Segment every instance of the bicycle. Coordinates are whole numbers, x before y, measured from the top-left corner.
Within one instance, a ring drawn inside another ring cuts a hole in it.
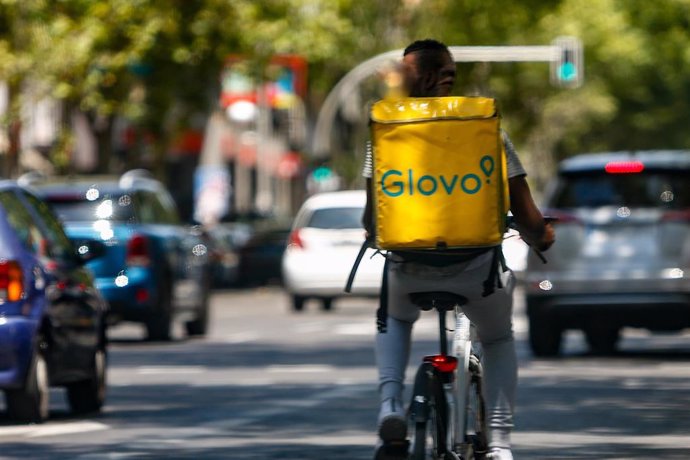
[[[485,425],[485,411],[481,385],[482,380],[481,353],[473,326],[461,309],[468,300],[461,295],[440,291],[410,293],[411,301],[424,311],[435,309],[439,315],[439,354],[425,356],[416,373],[409,412],[414,429],[410,460],[422,460],[427,458],[427,440],[431,441],[431,454],[433,459],[456,460],[484,459],[488,449]],[[449,354],[446,322],[447,311],[454,311],[455,326]]]
[[[427,458],[427,440],[431,441],[431,458],[442,460],[484,460],[488,452],[485,418],[485,404],[482,393],[482,376],[481,349],[474,326],[461,309],[469,301],[461,295],[442,291],[409,293],[411,301],[424,311],[436,310],[438,314],[439,342],[439,354],[424,356],[415,378],[409,412],[411,421],[414,425],[414,434],[411,449],[410,460],[423,460]],[[447,311],[454,311],[455,325],[449,354],[446,320]],[[510,216],[507,220],[507,227],[517,229],[514,219]],[[543,262],[548,262],[538,249],[530,247]],[[545,223],[555,222],[557,218],[545,216]]]

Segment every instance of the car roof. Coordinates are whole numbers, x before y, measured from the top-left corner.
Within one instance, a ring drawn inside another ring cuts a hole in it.
[[[116,179],[108,178],[107,179],[94,177],[90,180],[86,178],[61,178],[51,179],[44,182],[30,184],[30,186],[42,195],[51,195],[57,193],[72,193],[82,195],[92,187],[97,186],[103,193],[112,193],[117,192],[120,188]]]
[[[348,191],[325,192],[316,194],[309,197],[304,203],[303,208],[316,209],[348,206],[357,207],[363,207],[366,202],[366,194],[365,190],[346,190]]]
[[[19,188],[18,187],[17,183],[15,180],[9,179],[0,179],[0,190],[11,189]]]
[[[638,161],[643,163],[646,168],[657,169],[690,169],[690,150],[645,150],[643,151],[620,151],[580,154],[563,160],[559,165],[559,171],[562,173],[569,173],[589,171],[603,170],[607,163],[614,162],[625,162]]]
[[[148,172],[140,170],[133,170],[120,176],[108,175],[67,176],[43,177],[29,177],[25,184],[42,196],[49,196],[57,194],[69,194],[82,195],[88,190],[94,187],[98,188],[102,193],[115,194],[134,189],[146,189],[156,191],[163,187],[161,183],[151,176]]]

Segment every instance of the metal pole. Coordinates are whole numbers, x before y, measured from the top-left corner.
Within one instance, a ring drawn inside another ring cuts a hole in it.
[[[322,157],[327,156],[330,146],[331,130],[340,102],[351,94],[362,81],[373,75],[385,64],[399,61],[403,55],[404,49],[399,49],[377,55],[361,63],[355,67],[339,81],[327,97],[319,113],[315,128],[312,152],[315,157]],[[456,62],[554,62],[559,59],[560,46],[450,46],[449,49]]]
[[[272,182],[268,166],[269,147],[272,134],[271,109],[268,99],[268,95],[263,81],[258,87],[257,93],[258,97],[257,106],[258,110],[257,127],[257,156],[256,160],[257,176],[257,191],[255,199],[255,206],[258,211],[264,213],[271,211],[273,204]]]

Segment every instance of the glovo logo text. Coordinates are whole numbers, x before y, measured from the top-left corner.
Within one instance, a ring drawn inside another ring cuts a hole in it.
[[[441,174],[435,175],[427,174],[417,177],[413,169],[408,169],[404,171],[393,169],[387,170],[382,174],[380,183],[382,192],[389,197],[398,197],[404,195],[413,195],[417,193],[427,196],[434,195],[438,193],[450,195],[457,192],[473,195],[480,191],[484,183],[489,184],[495,168],[494,160],[491,156],[487,155],[481,158],[479,162],[479,168],[484,175],[483,179],[477,174],[471,172],[463,175],[457,174]]]

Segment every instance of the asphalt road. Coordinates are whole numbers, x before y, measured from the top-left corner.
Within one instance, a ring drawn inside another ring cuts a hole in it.
[[[216,292],[212,299],[212,325],[207,338],[188,340],[177,329],[173,343],[142,342],[143,332],[138,326],[124,325],[111,329],[108,400],[103,414],[88,418],[73,418],[67,410],[62,389],[54,389],[51,395],[51,420],[41,425],[14,425],[4,416],[4,406],[0,403],[0,459],[236,459],[363,460],[372,458],[377,408],[376,374],[372,352],[375,302],[367,299],[344,299],[336,302],[334,312],[321,312],[316,304],[308,304],[303,314],[290,313],[287,300],[279,286],[249,290]],[[654,336],[627,330],[619,354],[607,357],[588,356],[581,334],[568,334],[564,357],[552,360],[533,359],[525,342],[526,325],[518,295],[515,320],[520,366],[520,378],[514,439],[516,459],[690,459],[690,334]],[[429,314],[417,323],[412,363],[435,348],[435,318]]]

